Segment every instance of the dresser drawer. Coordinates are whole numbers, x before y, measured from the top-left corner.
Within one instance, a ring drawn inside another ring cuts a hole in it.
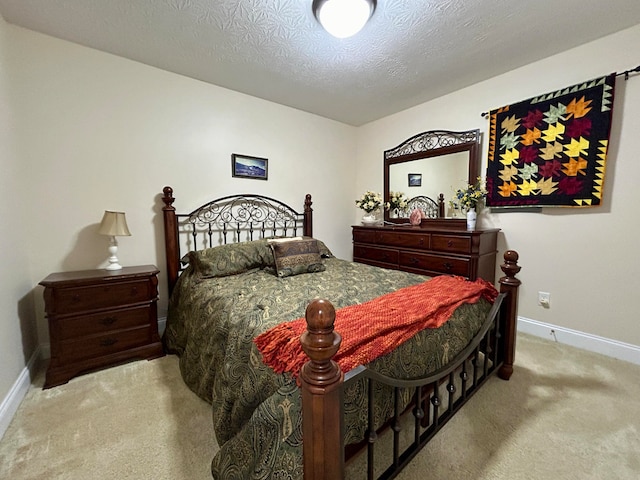
[[[386,232],[382,231],[378,231],[376,237],[376,243],[385,245],[410,248],[430,249],[430,234],[420,234],[397,232],[392,231]]]
[[[353,241],[361,243],[375,243],[376,233],[374,230],[357,230],[353,229]]]
[[[357,262],[430,276],[445,274],[457,275],[472,280],[480,277],[493,282],[495,274],[495,261],[499,229],[479,229],[468,231],[465,223],[449,223],[442,219],[435,219],[439,223],[431,225],[429,218],[419,226],[400,225],[380,225],[373,227],[353,226],[353,259]],[[397,264],[395,257],[391,256],[390,251],[397,252]],[[354,240],[360,238],[360,243]]]
[[[54,326],[57,330],[57,338],[64,340],[86,336],[105,333],[118,330],[147,325],[155,319],[150,318],[150,305],[144,305],[139,307],[127,309],[106,311],[101,313],[80,316],[76,317],[58,318]]]
[[[442,251],[456,253],[471,253],[471,237],[466,237],[434,234],[432,237],[432,249]]]
[[[439,273],[456,275],[468,277],[470,269],[470,263],[468,259],[418,253],[410,252],[400,252],[399,263],[401,267],[406,267],[411,269],[426,270]]]
[[[134,280],[136,281],[107,283],[99,285],[83,286],[57,289],[55,293],[56,297],[56,301],[55,305],[56,311],[49,313],[61,313],[65,314],[136,303],[146,301],[155,298],[156,291],[151,292],[150,283],[147,279]]]
[[[151,340],[150,326],[144,326],[138,328],[109,333],[79,339],[62,341],[59,345],[59,355],[58,360],[62,362],[73,362],[89,358],[97,357],[101,357],[112,353],[119,352],[141,345],[148,344]]]
[[[397,266],[398,262],[398,250],[372,247],[359,245],[354,245],[354,259],[361,258],[378,263],[382,263]]]

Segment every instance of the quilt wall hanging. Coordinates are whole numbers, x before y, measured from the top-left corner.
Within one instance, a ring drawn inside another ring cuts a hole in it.
[[[616,73],[608,75],[494,110],[490,112],[490,131],[487,176],[487,206],[494,208],[533,207],[590,207],[600,205],[602,199],[606,161],[612,114]]]

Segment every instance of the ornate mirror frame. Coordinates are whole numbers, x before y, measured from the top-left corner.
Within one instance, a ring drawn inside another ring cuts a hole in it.
[[[390,194],[390,166],[396,164],[410,161],[468,151],[468,183],[473,184],[479,175],[480,129],[457,132],[442,130],[427,131],[416,135],[406,140],[397,146],[384,152],[384,203],[389,202]],[[438,199],[434,199],[438,204],[438,219],[423,219],[423,221],[436,220],[440,222],[455,222],[457,219],[445,219],[444,193],[440,192]],[[390,218],[389,211],[384,210],[384,221],[391,223],[406,223],[407,219],[396,219]]]

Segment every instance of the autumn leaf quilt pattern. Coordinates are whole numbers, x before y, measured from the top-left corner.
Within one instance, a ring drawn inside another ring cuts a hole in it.
[[[600,205],[602,200],[616,77],[615,73],[497,109],[490,112],[490,131],[487,174],[487,206],[494,208],[533,207],[590,207]]]

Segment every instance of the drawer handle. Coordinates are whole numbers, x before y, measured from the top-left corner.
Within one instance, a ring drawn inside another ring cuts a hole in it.
[[[445,262],[443,265],[445,270],[448,272],[452,270],[453,266],[454,265],[448,262]]]
[[[389,260],[389,255],[388,253],[384,253],[383,255],[382,253],[382,260],[387,261]]]
[[[422,246],[424,246],[424,238],[422,237],[420,237],[419,241],[419,245]]]
[[[410,260],[411,263],[414,264],[414,265],[419,264],[419,260],[415,257],[411,257]]]
[[[100,346],[105,347],[111,346],[115,344],[118,340],[114,338],[107,338],[109,339],[104,339],[100,341]]]
[[[447,246],[450,247],[454,246],[453,245],[453,241],[452,240],[448,240],[447,242]]]
[[[136,286],[131,288],[131,295],[137,295],[138,291],[138,287]]]
[[[78,302],[80,299],[80,295],[76,293],[72,297],[72,301],[74,302]]]
[[[100,320],[100,323],[106,326],[110,325],[116,322],[117,319],[114,317],[107,317]]]

